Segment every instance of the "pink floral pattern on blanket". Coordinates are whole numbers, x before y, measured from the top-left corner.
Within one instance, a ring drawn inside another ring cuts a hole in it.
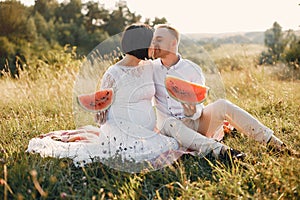
[[[82,141],[89,142],[89,139],[91,139],[91,136],[97,136],[97,138],[100,134],[100,132],[98,131],[90,130],[82,128],[80,128],[76,130],[62,130],[50,132],[45,134],[41,134],[40,136],[37,136],[41,139],[47,137],[49,137],[54,140],[56,141],[67,142],[75,142]]]

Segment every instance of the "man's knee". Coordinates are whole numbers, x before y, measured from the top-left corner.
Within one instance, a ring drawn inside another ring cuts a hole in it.
[[[231,104],[231,102],[225,99],[219,99],[215,101],[215,104],[221,106],[225,106]]]
[[[163,125],[162,130],[159,130],[164,134],[168,136],[175,137],[176,137],[176,136],[181,128],[181,126],[185,126],[182,121],[179,120],[175,118],[171,117],[165,120]]]
[[[199,119],[195,120],[193,120],[188,118],[184,118],[182,121],[185,126],[195,131],[198,131],[199,127]]]
[[[226,113],[228,110],[229,109],[233,107],[235,107],[235,105],[231,102],[229,100],[223,99],[219,99],[214,102],[214,106],[213,106],[215,110],[219,111],[219,113]]]

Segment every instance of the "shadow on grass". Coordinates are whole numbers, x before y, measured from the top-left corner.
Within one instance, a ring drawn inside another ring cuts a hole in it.
[[[186,155],[182,156],[178,161],[169,166],[159,170],[132,174],[115,170],[104,165],[98,162],[87,164],[83,167],[76,167],[70,159],[41,158],[39,155],[23,153],[15,153],[0,165],[1,172],[6,164],[8,173],[7,183],[12,191],[7,194],[9,199],[16,199],[20,198],[27,199],[54,199],[65,196],[71,199],[79,199],[86,198],[90,199],[94,197],[100,198],[119,198],[153,199],[158,196],[164,199],[170,197],[174,198],[180,196],[182,191],[181,187],[184,183],[201,179],[210,181],[214,181],[212,165],[207,159]],[[32,171],[36,172],[37,179],[40,186],[46,195],[44,197],[33,183]],[[4,196],[4,186],[0,188],[0,196]]]

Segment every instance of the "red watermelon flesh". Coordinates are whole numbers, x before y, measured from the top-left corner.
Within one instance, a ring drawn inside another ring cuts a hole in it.
[[[100,90],[96,92],[91,94],[87,94],[79,95],[77,98],[77,100],[80,106],[84,108],[85,110],[93,112],[102,111],[108,109],[113,102],[114,93],[112,89],[103,89],[105,90]]]
[[[208,87],[195,83],[179,78],[175,76],[167,75],[165,81],[165,86],[170,96],[176,100],[183,103],[190,104],[197,104],[201,103],[207,98],[209,89]]]

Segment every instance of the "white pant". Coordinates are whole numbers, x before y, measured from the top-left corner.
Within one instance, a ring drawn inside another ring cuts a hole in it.
[[[161,133],[175,138],[183,146],[190,149],[199,151],[201,154],[205,155],[212,151],[213,151],[217,156],[224,145],[216,141],[222,139],[224,135],[223,126],[225,120],[226,120],[239,131],[260,142],[265,143],[270,139],[273,134],[272,130],[265,126],[244,110],[224,99],[220,99],[204,107],[203,112],[200,118],[196,120],[187,119],[179,120],[173,117],[164,114],[157,110],[157,127],[161,132]]]
[[[267,143],[273,134],[274,133],[272,130],[265,126],[255,118],[247,112],[229,101],[224,99],[220,99],[204,107],[203,112],[200,118],[194,122],[194,129],[206,136],[219,140],[223,138],[224,134],[223,127],[224,120],[226,120],[234,127],[240,132],[250,137],[259,142],[263,143]]]
[[[177,119],[173,117],[169,117],[165,116],[161,113],[157,115],[157,127],[160,131],[163,134],[174,138],[178,141],[180,145],[184,147],[192,150],[196,150],[199,154],[200,156],[204,156],[211,152],[217,157],[220,153],[220,152],[223,146],[224,147],[228,148],[226,145],[222,144],[215,140],[216,139],[206,137],[200,134],[194,130],[190,128],[187,127],[182,121]]]

